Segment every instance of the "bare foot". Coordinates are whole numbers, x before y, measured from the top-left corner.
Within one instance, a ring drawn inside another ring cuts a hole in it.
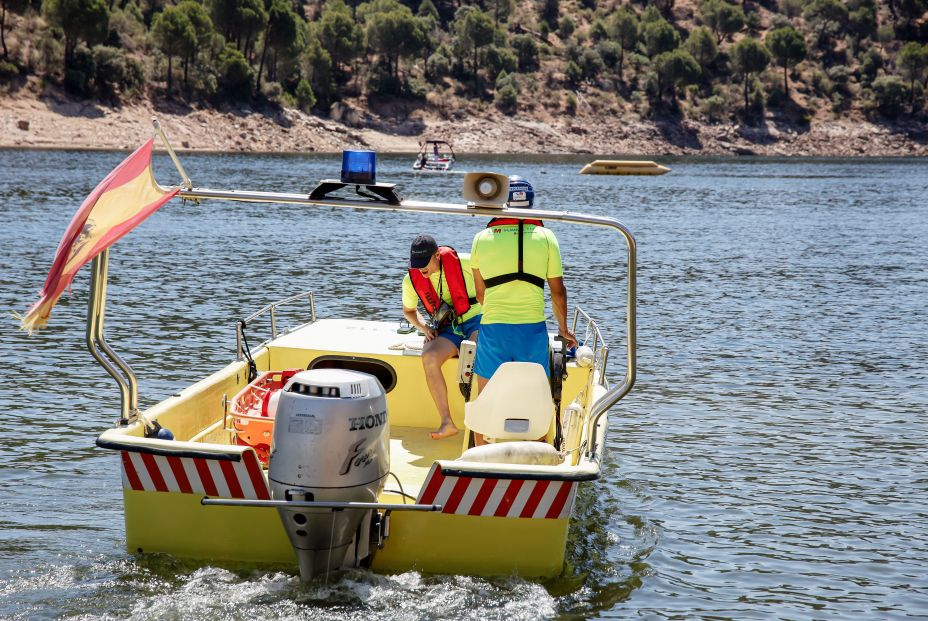
[[[453,423],[449,422],[449,423],[444,424],[436,431],[429,433],[430,437],[434,440],[439,440],[453,436],[459,433],[458,428]]]

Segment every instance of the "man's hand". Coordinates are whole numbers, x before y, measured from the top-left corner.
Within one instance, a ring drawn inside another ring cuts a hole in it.
[[[559,330],[558,335],[566,339],[568,343],[568,348],[578,346],[578,341],[574,334],[570,330],[566,328],[562,330]]]
[[[435,330],[430,328],[422,316],[417,309],[403,308],[404,316],[411,324],[424,333],[426,343],[437,337],[438,332]]]

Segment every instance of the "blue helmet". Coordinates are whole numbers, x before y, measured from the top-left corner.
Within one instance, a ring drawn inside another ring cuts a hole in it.
[[[534,199],[534,189],[530,182],[518,175],[511,175],[509,178],[509,186],[508,205],[511,207],[532,208]]]

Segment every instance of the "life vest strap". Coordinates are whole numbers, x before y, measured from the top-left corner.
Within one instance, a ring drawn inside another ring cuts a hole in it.
[[[524,272],[514,273],[505,274],[485,279],[484,284],[487,289],[514,281],[524,281],[543,289],[545,282],[543,278]]]
[[[519,220],[511,222],[503,218],[494,218],[487,227],[489,228],[495,225],[518,224],[517,272],[499,275],[485,279],[484,284],[487,289],[517,280],[530,283],[540,288],[544,289],[545,280],[540,277],[524,271],[523,268],[523,242],[524,224],[534,224],[539,227],[543,224],[538,220]]]

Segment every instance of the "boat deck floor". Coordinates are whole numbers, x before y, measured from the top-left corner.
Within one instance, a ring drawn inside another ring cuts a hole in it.
[[[453,460],[461,455],[463,438],[462,434],[439,440],[432,440],[429,435],[433,428],[411,427],[392,427],[390,442],[390,469],[399,478],[406,493],[416,497],[435,460]],[[387,486],[391,487],[396,483],[388,479]]]

